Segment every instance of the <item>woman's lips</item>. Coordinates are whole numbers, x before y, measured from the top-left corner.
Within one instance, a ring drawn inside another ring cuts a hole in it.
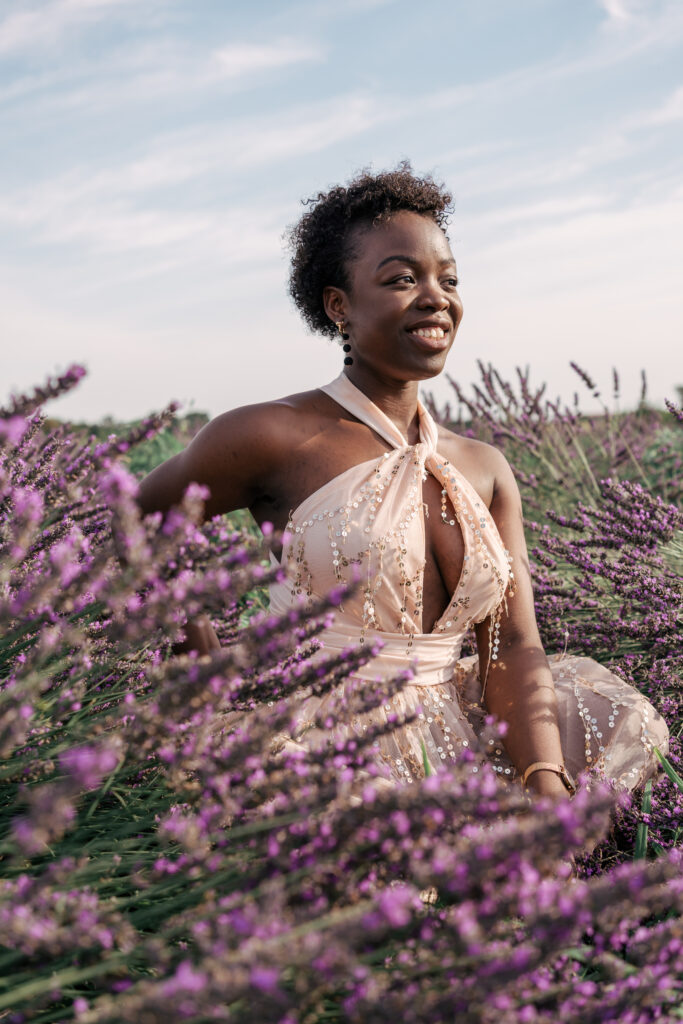
[[[413,342],[424,351],[432,353],[438,353],[449,347],[449,333],[441,328],[416,328],[411,330],[407,331]]]

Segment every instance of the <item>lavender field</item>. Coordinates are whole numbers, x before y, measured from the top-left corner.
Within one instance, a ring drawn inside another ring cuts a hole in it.
[[[334,592],[315,612],[269,617],[263,595],[271,573],[262,542],[243,514],[200,527],[201,489],[188,491],[181,511],[142,523],[135,502],[136,477],[188,440],[171,426],[173,409],[109,438],[42,419],[42,403],[79,383],[78,367],[31,395],[11,399],[0,418],[0,1022],[158,1023],[219,1021],[285,1024],[408,1022],[632,1024],[683,1019],[683,773],[682,728],[683,413],[676,407],[618,412],[618,375],[603,397],[583,369],[576,367],[579,397],[554,403],[522,373],[510,383],[485,366],[477,385],[454,389],[451,407],[431,410],[455,429],[500,445],[516,471],[525,504],[541,632],[547,650],[591,655],[647,694],[669,723],[672,745],[659,777],[631,802],[597,781],[560,806],[531,802],[470,754],[454,768],[399,788],[374,783],[373,735],[309,750],[283,744],[298,690],[320,693],[338,685],[363,656],[355,653],[313,666],[308,659],[317,631],[343,595]],[[224,647],[211,661],[173,657],[172,645],[188,614],[210,613]],[[387,690],[347,687],[338,693],[338,716],[354,715],[386,701]]]

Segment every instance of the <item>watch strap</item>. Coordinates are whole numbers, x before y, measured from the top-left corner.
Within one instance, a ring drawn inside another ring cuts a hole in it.
[[[564,764],[540,761],[533,763],[527,767],[522,776],[522,784],[526,787],[529,777],[537,771],[546,770],[551,771],[559,775],[567,790],[573,795],[576,791],[576,787],[575,783]]]

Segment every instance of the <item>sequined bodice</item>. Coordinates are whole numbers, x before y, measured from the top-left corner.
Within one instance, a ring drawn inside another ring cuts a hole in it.
[[[451,662],[458,656],[463,636],[471,624],[482,621],[501,605],[511,575],[508,555],[485,503],[459,471],[437,452],[438,428],[426,409],[419,402],[420,441],[410,446],[392,421],[342,374],[322,391],[393,446],[390,452],[347,469],[312,494],[291,514],[282,560],[287,580],[270,588],[273,611],[282,611],[298,601],[326,595],[332,588],[359,580],[361,587],[345,600],[323,642],[346,636],[349,644],[376,636],[394,649],[400,637],[402,651],[417,651],[416,642],[429,643],[438,660]],[[463,530],[464,554],[462,573],[448,604],[430,634],[422,632],[422,598],[425,561],[425,532],[422,485],[429,472],[441,483],[444,526]]]
[[[271,588],[271,606],[276,615],[326,594],[336,586],[358,580],[361,585],[346,596],[332,623],[318,635],[323,646],[311,656],[316,661],[371,641],[379,650],[364,664],[353,668],[352,681],[389,680],[410,666],[415,677],[368,712],[344,720],[347,678],[324,693],[302,693],[285,746],[338,742],[379,730],[372,740],[378,764],[394,782],[408,783],[423,776],[427,762],[432,773],[457,760],[464,748],[478,749],[486,719],[485,688],[489,665],[498,658],[500,620],[512,579],[508,554],[484,502],[461,473],[437,452],[438,431],[427,411],[419,404],[420,441],[410,446],[390,419],[343,375],[322,390],[391,445],[391,451],[346,470],[312,494],[292,513],[281,559],[285,577]],[[644,782],[656,769],[655,747],[666,752],[669,739],[665,723],[643,696],[591,659],[562,654],[549,658],[557,695],[560,737],[566,765],[574,776],[592,766],[630,790]],[[431,473],[441,484],[444,529],[461,529],[464,543],[463,569],[448,604],[430,633],[421,633],[425,538],[422,484]],[[462,639],[469,626],[489,618],[490,664],[479,667],[477,658],[461,658]],[[502,748],[490,747],[486,745],[494,770],[510,780],[516,769]],[[396,729],[395,721],[408,718],[410,723]]]

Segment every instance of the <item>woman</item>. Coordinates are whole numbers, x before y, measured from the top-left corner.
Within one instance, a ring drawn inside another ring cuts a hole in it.
[[[378,743],[378,754],[397,781],[420,776],[425,752],[433,769],[455,758],[463,747],[475,747],[486,712],[506,723],[505,748],[491,749],[497,771],[551,797],[566,796],[576,772],[593,766],[632,790],[656,770],[655,746],[666,750],[667,727],[645,698],[589,658],[545,658],[536,624],[518,488],[506,460],[496,448],[437,427],[418,399],[418,384],[441,373],[463,316],[455,262],[444,229],[452,198],[429,178],[417,178],[406,163],[393,172],[362,176],[315,199],[292,232],[291,294],[309,327],[344,343],[344,372],[327,387],[220,415],[199,433],[187,450],[153,471],[141,485],[140,503],[145,511],[164,510],[176,503],[192,480],[208,486],[207,517],[248,506],[259,525],[269,521],[288,538],[280,553],[286,581],[271,588],[272,607],[278,612],[357,578],[362,582],[322,636],[323,654],[381,639],[384,646],[356,675],[362,679],[388,678],[412,664],[416,678],[373,716],[418,709],[419,719]],[[204,653],[218,645],[208,622],[188,625],[188,646]],[[479,659],[459,659],[463,636],[474,625]],[[304,698],[299,712],[302,731],[326,698]]]

